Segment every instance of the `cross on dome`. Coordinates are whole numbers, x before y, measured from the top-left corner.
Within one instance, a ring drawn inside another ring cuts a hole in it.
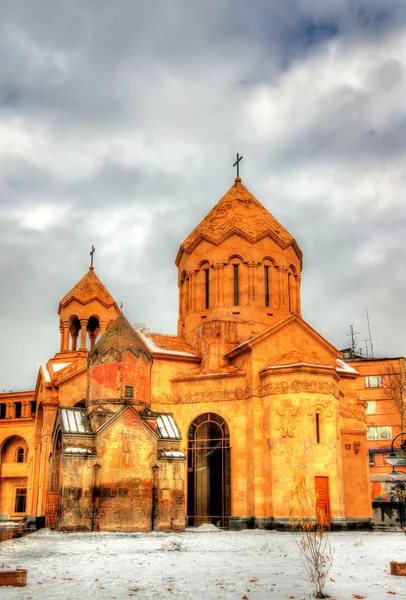
[[[93,269],[93,256],[95,252],[96,249],[92,243],[92,248],[89,254],[90,254],[91,258],[91,263],[90,268]]]
[[[237,166],[237,178],[239,178],[239,163],[243,158],[243,156],[241,156],[240,158],[239,153],[237,153],[237,159],[235,163],[234,162],[233,167]]]

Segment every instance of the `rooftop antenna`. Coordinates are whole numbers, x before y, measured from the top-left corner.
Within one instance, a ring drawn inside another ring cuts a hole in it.
[[[346,337],[351,337],[351,349],[353,357],[355,356],[356,347],[357,339],[358,332],[355,332],[354,330],[354,326],[352,325],[350,325],[350,333],[346,335],[348,336]]]
[[[363,341],[365,342],[366,356],[368,359],[368,341],[370,340],[366,339]]]
[[[370,324],[369,316],[367,308],[366,310],[366,314],[368,326],[369,335],[369,339],[371,352],[371,357],[374,358],[374,354],[372,338]]]

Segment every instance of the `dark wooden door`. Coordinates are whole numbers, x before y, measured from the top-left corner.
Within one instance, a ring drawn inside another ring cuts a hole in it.
[[[330,527],[330,514],[329,491],[329,484],[328,477],[315,477],[316,505],[316,510],[317,520],[319,524],[325,526]]]
[[[46,512],[45,527],[55,528],[58,506],[59,502],[59,492],[48,492],[47,497],[47,505]]]

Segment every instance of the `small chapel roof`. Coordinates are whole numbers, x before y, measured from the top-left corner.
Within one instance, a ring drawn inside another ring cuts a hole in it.
[[[94,267],[90,266],[88,271],[82,278],[63,298],[60,302],[58,310],[59,315],[62,309],[73,300],[75,300],[82,304],[87,304],[93,300],[97,300],[103,304],[107,308],[114,305],[118,313],[119,309],[114,299],[105,287],[94,271]]]
[[[302,254],[293,237],[268,211],[242,183],[238,176],[234,184],[197,226],[181,245],[175,262],[178,266],[182,252],[190,254],[197,245],[204,239],[213,244],[218,245],[231,235],[235,233],[253,243],[268,235],[272,238],[283,248],[293,244],[300,259]]]
[[[147,346],[138,334],[133,328],[124,315],[120,314],[110,327],[95,345],[89,354],[89,359],[96,353],[103,355],[113,349],[120,353],[128,349],[132,351],[138,356],[141,351],[151,362],[152,358],[151,353]]]
[[[86,409],[82,408],[70,407],[59,407],[59,412],[61,419],[61,428],[63,433],[92,433],[86,412]]]

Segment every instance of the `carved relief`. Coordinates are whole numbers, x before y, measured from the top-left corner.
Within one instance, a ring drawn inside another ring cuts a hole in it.
[[[354,418],[365,423],[367,423],[366,416],[365,412],[357,409],[344,406],[340,406],[340,414],[342,417],[349,418]]]
[[[294,417],[296,417],[299,411],[299,406],[294,406],[291,400],[287,399],[282,404],[282,406],[276,408],[277,414],[281,417],[281,421],[279,427],[282,433],[282,437],[294,437],[293,431],[296,429],[297,425],[294,421]]]
[[[256,396],[263,397],[276,394],[297,393],[301,392],[334,395],[337,399],[339,396],[339,391],[337,386],[333,383],[321,382],[314,380],[306,380],[300,381],[296,380],[290,383],[286,381],[270,383],[260,386],[242,388],[238,388],[234,390],[206,390],[180,393],[171,395],[164,393],[159,396],[153,396],[153,402],[167,404],[172,404],[195,403],[213,401],[213,402],[230,401],[246,399]]]

